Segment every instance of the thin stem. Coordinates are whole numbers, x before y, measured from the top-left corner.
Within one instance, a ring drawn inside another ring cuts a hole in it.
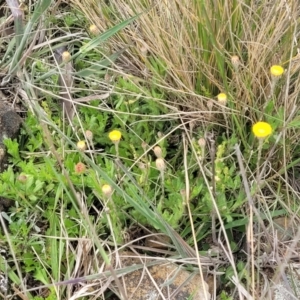
[[[260,164],[262,148],[264,139],[259,139],[258,154],[257,160],[256,173],[256,182],[258,186],[260,183],[261,178],[262,174],[260,172]]]
[[[225,107],[223,105],[222,108],[222,112],[224,117],[226,128],[227,139],[228,137],[229,139],[229,126],[225,111]]]
[[[212,167],[212,176],[211,180],[212,184],[212,192],[214,199],[218,199],[216,197],[216,191],[215,172],[215,161],[216,151],[215,142],[213,134],[210,134],[212,135],[208,137],[208,139],[210,143],[210,152]],[[216,210],[214,207],[212,210],[212,237],[214,244],[217,244],[216,227]]]

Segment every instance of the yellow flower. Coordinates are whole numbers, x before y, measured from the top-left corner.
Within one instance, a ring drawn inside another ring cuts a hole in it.
[[[120,131],[118,130],[114,130],[109,133],[109,138],[111,141],[115,143],[120,141],[122,135]]]
[[[79,141],[77,142],[77,146],[78,150],[82,151],[86,150],[86,144],[84,140]]]
[[[256,123],[255,123],[252,128],[252,130],[254,134],[257,138],[265,138],[271,134],[272,132],[272,128],[270,124],[266,122],[261,121]]]
[[[71,55],[70,52],[66,51],[65,50],[62,54],[62,58],[63,62],[66,62],[70,60],[71,59]]]
[[[90,24],[89,30],[92,34],[96,35],[99,34],[99,30],[96,25],[92,24],[91,26]]]
[[[104,184],[102,187],[102,191],[104,195],[104,196],[108,197],[112,195],[113,190],[111,186],[107,184]]]
[[[217,95],[217,99],[220,104],[226,105],[227,101],[227,95],[225,93],[221,93]]]
[[[283,67],[282,67],[279,65],[273,65],[270,69],[271,75],[275,77],[279,77],[283,74],[284,70]]]

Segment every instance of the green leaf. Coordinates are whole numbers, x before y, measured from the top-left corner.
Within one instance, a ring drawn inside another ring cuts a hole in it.
[[[125,49],[123,49],[111,55],[107,58],[102,60],[98,63],[90,66],[90,67],[83,69],[75,73],[75,75],[83,77],[88,77],[95,74],[96,73],[97,75],[104,74],[106,73],[106,69],[105,71],[102,70],[109,66],[113,62],[123,53]]]
[[[49,283],[45,269],[42,269],[38,268],[35,273],[34,276],[36,280],[40,281],[44,284],[47,285],[45,284],[49,284]]]
[[[35,187],[33,192],[35,193],[42,189],[44,185],[44,182],[43,182],[39,180],[38,179],[35,183]]]
[[[20,160],[19,151],[19,145],[16,140],[6,139],[5,138],[4,143],[7,148],[7,152],[15,159]]]
[[[92,50],[111,37],[118,32],[124,28],[129,24],[138,18],[141,14],[139,14],[135,16],[128,19],[113,27],[102,34],[94,38],[86,44],[80,48],[79,53],[80,53],[79,56],[83,55]]]

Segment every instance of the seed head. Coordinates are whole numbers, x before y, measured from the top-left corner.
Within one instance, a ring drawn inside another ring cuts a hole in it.
[[[213,101],[212,100],[208,100],[207,102],[207,106],[210,111],[212,111],[213,107]]]
[[[157,136],[158,138],[162,138],[163,136],[163,134],[160,130],[158,133],[157,131]]]
[[[199,138],[198,143],[198,144],[200,147],[201,148],[205,148],[206,144],[206,140],[203,138]]]
[[[166,169],[166,166],[163,158],[157,158],[155,162],[156,164],[157,169],[162,172]]]
[[[93,139],[93,135],[92,131],[88,130],[86,130],[85,134],[87,139],[88,139],[91,143]]]
[[[146,151],[148,147],[148,145],[144,140],[141,145],[141,147],[142,147],[144,151]]]
[[[157,146],[156,145],[153,149],[153,151],[156,157],[158,158],[162,158],[162,151],[161,147]]]
[[[20,174],[17,179],[19,180],[17,181],[20,181],[22,183],[26,183],[26,182],[28,178],[25,174]]]
[[[140,47],[140,51],[143,56],[146,56],[148,52],[149,48],[147,44],[143,43],[144,44]]]
[[[139,169],[142,170],[146,170],[147,169],[147,165],[145,163],[139,162],[138,165]]]
[[[238,56],[235,55],[231,57],[231,62],[233,67],[236,72],[237,72],[240,66],[240,60]]]

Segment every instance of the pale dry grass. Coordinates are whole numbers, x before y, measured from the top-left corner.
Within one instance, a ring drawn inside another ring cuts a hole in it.
[[[103,31],[113,24],[139,13],[144,12],[137,22],[129,26],[112,41],[112,47],[121,47],[125,45],[130,45],[126,54],[126,71],[133,72],[142,78],[149,77],[157,84],[170,91],[174,102],[178,101],[188,107],[203,110],[207,110],[207,99],[195,96],[195,94],[214,98],[221,90],[230,94],[233,104],[232,108],[238,109],[242,113],[243,107],[248,106],[254,116],[261,109],[269,96],[270,82],[269,68],[273,64],[281,64],[297,54],[297,25],[299,21],[299,9],[297,1],[275,1],[252,2],[249,6],[243,1],[226,1],[205,3],[205,7],[201,7],[198,1],[185,0],[181,1],[162,1],[158,3],[148,0],[143,2],[134,0],[110,1],[108,7],[104,5],[97,5],[95,1],[87,0],[83,1],[71,0],[73,4],[81,9],[90,21]],[[165,66],[165,75],[156,74],[151,62],[154,57],[163,61]],[[234,71],[231,61],[232,56],[239,56],[240,66],[237,75]],[[298,72],[299,64],[298,60],[293,60],[288,76],[292,76]],[[276,104],[280,105],[285,102],[284,92]],[[289,97],[289,106],[296,100]],[[108,18],[108,11],[112,12]]]

